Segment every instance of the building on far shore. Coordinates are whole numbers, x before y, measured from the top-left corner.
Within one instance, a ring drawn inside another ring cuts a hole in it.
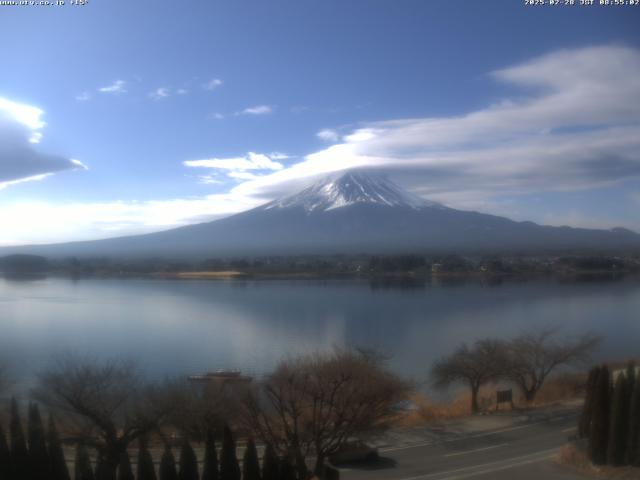
[[[191,375],[188,378],[189,381],[199,383],[207,383],[225,385],[231,384],[233,385],[250,383],[253,379],[253,377],[245,375],[244,376],[240,370],[218,370],[211,372],[207,372],[203,374]]]

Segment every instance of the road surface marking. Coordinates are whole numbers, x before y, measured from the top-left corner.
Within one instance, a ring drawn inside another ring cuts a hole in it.
[[[504,443],[502,444],[485,447],[459,452],[444,455],[444,457],[450,457],[462,455],[477,452],[493,449],[505,446],[509,445],[507,444],[509,443]]]
[[[442,476],[441,480],[452,480],[456,478],[462,478],[465,476],[472,476],[512,468],[518,466],[545,460],[552,457],[557,448],[554,448],[529,454],[493,462],[465,467],[453,470],[438,472],[410,477],[404,478],[400,480],[424,480]],[[473,472],[473,469],[485,468],[490,467],[487,469]],[[458,476],[452,476],[446,477],[446,475],[457,474],[461,474]],[[504,464],[507,462],[516,462],[510,463]]]
[[[439,480],[457,480],[474,476],[497,472],[505,470],[546,460],[554,458],[554,454],[550,454],[545,456],[524,461],[488,469],[482,471],[472,472],[451,477],[445,477]]]
[[[390,452],[423,447],[452,442],[475,438],[479,438],[517,430],[537,425],[549,423],[549,419],[546,419],[541,421],[529,423],[512,427],[508,427],[503,429],[487,432],[483,432],[452,439],[430,441],[428,442],[399,447],[379,449],[380,452]],[[578,416],[580,414],[571,414],[560,418],[564,420],[568,419],[574,416]]]

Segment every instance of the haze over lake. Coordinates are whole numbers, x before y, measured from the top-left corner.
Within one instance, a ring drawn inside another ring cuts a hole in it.
[[[45,367],[53,355],[68,351],[104,357],[134,358],[145,371],[157,378],[223,368],[238,368],[253,374],[265,373],[285,354],[342,346],[377,347],[392,356],[391,365],[400,372],[422,381],[433,359],[452,350],[459,342],[485,336],[510,336],[526,329],[559,324],[568,335],[590,330],[607,335],[597,354],[599,358],[618,358],[638,353],[640,334],[640,279],[635,278],[573,282],[550,280],[507,281],[491,285],[476,279],[455,282],[403,285],[354,280],[177,281],[142,279],[86,279],[48,278],[32,281],[0,280],[0,350],[18,384],[28,383],[34,374]]]

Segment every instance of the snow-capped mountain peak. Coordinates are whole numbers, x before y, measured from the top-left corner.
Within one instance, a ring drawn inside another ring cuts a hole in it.
[[[361,171],[347,171],[339,174],[330,175],[298,193],[284,197],[265,205],[263,209],[302,207],[308,212],[328,211],[356,204],[371,204],[395,207],[408,207],[414,209],[429,207],[445,208],[440,204],[428,201],[403,189],[383,176]]]

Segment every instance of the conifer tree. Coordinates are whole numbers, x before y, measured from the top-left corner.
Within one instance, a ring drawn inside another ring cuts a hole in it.
[[[278,469],[279,471],[278,460],[272,446],[267,443],[263,457],[262,474],[262,480],[278,480],[279,474]]]
[[[629,396],[631,396],[632,390],[635,383],[635,377],[636,379],[635,370],[636,366],[634,361],[629,361],[628,366],[627,364],[626,376],[628,384],[629,392]]]
[[[241,474],[236,454],[236,446],[231,431],[225,424],[223,436],[223,441],[221,453],[220,470],[220,480],[240,480]]]
[[[11,408],[11,412],[10,429],[11,439],[10,443],[11,447],[11,456],[12,474],[15,479],[27,479],[31,477],[31,472],[29,458],[29,454],[25,437],[20,417],[18,405],[16,399],[12,397]]]
[[[626,446],[628,435],[627,429],[628,425],[628,392],[626,372],[620,372],[616,380],[613,394],[612,405],[609,429],[609,439],[607,449],[607,463],[613,465],[621,465],[625,462]]]
[[[70,477],[64,453],[58,432],[52,415],[49,415],[48,428],[48,433],[49,455],[50,464],[51,480],[70,480]]]
[[[137,480],[156,480],[156,476],[152,457],[146,445],[146,442],[142,439],[140,439],[139,444],[138,460],[137,471]]]
[[[180,461],[179,480],[198,480],[199,478],[197,458],[188,438],[185,437],[181,448],[180,457]]]
[[[606,460],[608,436],[610,405],[610,383],[609,370],[607,366],[603,365],[598,376],[594,391],[591,422],[589,440],[589,456],[592,462],[596,464],[604,464]]]
[[[279,475],[278,480],[296,480],[296,474],[291,462],[288,456],[284,456],[280,463]]]
[[[242,479],[245,480],[261,480],[260,468],[257,451],[254,440],[250,438],[247,443],[243,458]]]
[[[167,444],[163,453],[161,460],[159,474],[159,480],[177,480],[179,479],[174,456],[169,445]]]
[[[0,480],[10,480],[9,477],[11,470],[11,456],[10,451],[2,425],[0,423]]]
[[[107,477],[109,476],[107,469],[108,468],[104,459],[103,454],[99,452],[96,461],[95,471],[94,475],[96,480],[111,480]]]
[[[636,466],[640,466],[640,375],[636,375],[634,386],[632,390],[630,403],[629,426],[629,434],[627,442],[627,449],[625,459],[627,464]]]
[[[50,462],[45,437],[45,432],[38,406],[36,403],[30,403],[28,413],[28,443],[31,472],[33,480],[50,480]]]
[[[117,480],[135,480],[133,472],[129,455],[127,450],[125,450],[121,457],[118,467]]]
[[[205,453],[203,470],[202,475],[202,480],[219,480],[218,459],[213,432],[208,431],[205,443]]]
[[[595,367],[590,370],[586,384],[586,395],[579,423],[578,433],[581,438],[584,438],[589,436],[592,413],[594,391],[596,387],[597,379],[599,372],[599,367]]]
[[[78,444],[76,448],[75,463],[75,480],[95,480],[94,472],[93,471],[89,454],[86,448],[82,444]]]

